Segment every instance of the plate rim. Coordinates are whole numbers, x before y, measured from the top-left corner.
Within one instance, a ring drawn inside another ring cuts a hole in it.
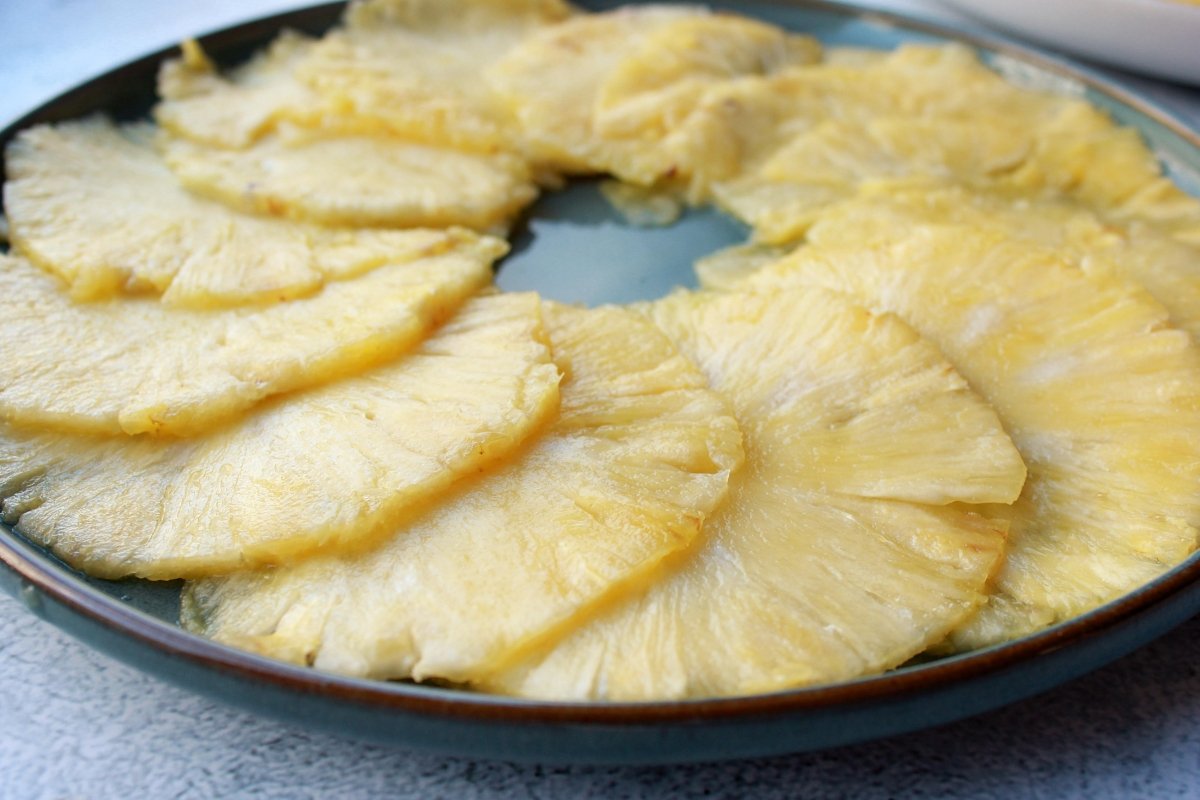
[[[6,525],[0,523],[0,563],[17,577],[15,594],[43,595],[78,617],[169,656],[248,681],[271,684],[288,691],[395,711],[459,720],[535,724],[571,724],[602,727],[733,721],[850,707],[887,700],[899,700],[993,676],[1057,650],[1086,642],[1143,613],[1166,606],[1200,583],[1200,551],[1143,586],[1085,614],[1014,641],[924,664],[851,681],[748,696],[643,702],[573,702],[532,700],[421,685],[352,678],[276,661],[215,642],[158,619],[100,591]],[[1200,133],[1153,101],[1087,67],[1000,36],[979,33],[894,12],[827,0],[765,0],[764,4],[811,10],[963,43],[975,49],[1003,55],[1073,81],[1129,107],[1157,123],[1200,153]],[[178,46],[169,46],[125,62],[75,85],[4,124],[0,144],[71,97],[84,97],[95,84],[179,54]],[[303,6],[217,29],[196,37],[202,45],[215,38],[243,36],[260,29],[280,30],[292,17],[341,9],[342,1]]]

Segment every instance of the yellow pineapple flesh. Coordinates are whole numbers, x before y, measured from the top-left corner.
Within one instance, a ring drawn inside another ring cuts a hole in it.
[[[1004,543],[1003,526],[970,509],[969,503],[1010,503],[1021,491],[1025,467],[992,410],[972,393],[936,350],[893,316],[876,316],[825,291],[807,290],[773,295],[679,293],[650,306],[652,317],[706,373],[712,386],[730,400],[745,437],[746,465],[731,483],[730,496],[710,519],[695,546],[666,564],[655,582],[617,597],[593,618],[487,681],[486,688],[513,694],[568,700],[658,700],[772,691],[808,684],[849,679],[896,666],[936,641],[978,606]]]
[[[268,396],[346,376],[391,359],[412,348],[491,278],[491,262],[504,248],[500,241],[463,235],[458,243],[439,253],[407,263],[380,266],[355,280],[331,283],[314,296],[261,310],[241,309],[197,311],[169,308],[151,298],[117,298],[85,304],[71,302],[58,281],[20,257],[0,256],[0,287],[11,308],[0,320],[0,337],[14,344],[0,363],[0,415],[10,422],[87,433],[142,433],[195,435],[239,415]]]
[[[530,35],[489,71],[489,78],[520,120],[530,155],[545,166],[571,173],[609,172],[627,181],[649,185],[665,177],[676,178],[671,155],[662,149],[659,142],[690,113],[693,103],[709,86],[739,75],[768,73],[817,59],[821,50],[813,39],[788,34],[778,28],[731,15],[708,13],[696,7],[651,6],[577,17]]]
[[[789,252],[790,248],[782,246],[769,245],[752,241],[747,243],[731,246],[714,252],[696,261],[693,266],[699,286],[706,289],[734,289],[744,280],[762,268],[778,260]]]
[[[1183,242],[1200,247],[1200,199],[1186,193],[1163,175],[1159,162],[1134,129],[1117,125],[1105,114],[1082,100],[1067,105],[1039,130],[1036,149],[1024,164],[1004,181],[1004,185],[1015,187],[1025,192],[1048,192],[1072,197],[1116,220],[1152,222]]]
[[[186,440],[83,436],[0,429],[0,486],[4,519],[78,569],[107,579],[131,575],[162,579],[220,574],[258,565],[286,562],[312,551],[364,546],[461,477],[473,475],[514,450],[549,418],[557,408],[559,374],[549,355],[536,294],[507,294],[476,298],[411,354],[362,375],[277,399],[209,435]]]
[[[1010,528],[1007,555],[986,607],[951,636],[949,648],[968,649],[1008,640],[1091,609],[1147,582],[1186,557],[1196,547],[1200,500],[1200,354],[1185,332],[1169,327],[1167,312],[1140,287],[1104,270],[1086,274],[1049,249],[995,230],[948,224],[910,226],[906,235],[884,243],[803,247],[744,282],[752,290],[773,293],[790,286],[815,285],[842,292],[874,308],[896,312],[936,344],[977,391],[993,405],[1029,467],[1029,478],[1020,500],[1009,510]],[[825,237],[817,225],[813,238]]]
[[[704,376],[647,321],[617,307],[588,310],[545,304],[546,323],[555,359],[564,375],[559,416],[531,446],[502,465],[461,484],[450,496],[398,530],[381,546],[351,558],[313,558],[285,568],[192,583],[186,588],[184,623],[221,641],[269,655],[351,675],[475,682],[581,616],[614,590],[640,582],[663,558],[689,545],[726,491],[729,476],[742,459],[740,432],[723,401],[707,389]]]
[[[337,124],[364,131],[383,131],[419,142],[438,143],[487,153],[516,148],[513,125],[506,109],[495,99],[482,77],[485,68],[532,31],[568,16],[570,8],[557,0],[368,0],[350,5],[343,26],[327,34],[296,67],[294,76],[339,112]]]
[[[1200,244],[1200,200],[1189,196],[1162,175],[1162,167],[1134,130],[1118,126],[1103,113],[1082,101],[1019,88],[984,67],[968,49],[955,46],[905,46],[883,56],[835,58],[817,65],[716,86],[700,98],[692,114],[666,139],[682,173],[693,175],[689,193],[695,200],[713,200],[755,227],[757,238],[778,244],[799,238],[824,206],[852,195],[863,182],[895,177],[943,177],[982,188],[1016,189],[1028,197],[1070,198],[1117,222],[1152,222],[1183,243]]]
[[[1015,87],[984,67],[966,47],[906,46],[877,59],[842,59],[720,85],[707,92],[667,143],[684,173],[692,176],[689,194],[697,201],[712,200],[753,226],[758,239],[778,244],[801,236],[823,206],[848,196],[865,180],[902,175],[948,176],[963,181],[990,181],[1017,168],[1033,150],[1037,127],[1048,122],[1066,101]]]
[[[315,40],[286,30],[274,40],[266,51],[225,76],[218,75],[217,69],[194,40],[184,41],[180,58],[166,61],[160,70],[157,88],[162,100],[154,109],[155,120],[165,129],[178,136],[213,146],[233,148],[245,147],[272,130],[280,121],[289,120],[319,124],[323,117],[336,110],[293,76],[295,66],[310,52]]]
[[[293,130],[290,134],[268,136],[242,150],[215,148],[176,138],[165,144],[164,159],[186,188],[244,212],[286,217],[325,225],[403,227],[460,225],[480,230],[503,230],[511,217],[537,195],[525,163],[509,153],[477,154],[410,142],[388,136],[352,135],[312,135]]]
[[[464,232],[367,230],[350,233],[300,223],[247,216],[186,192],[155,152],[149,126],[117,127],[104,119],[93,119],[25,130],[7,150],[8,181],[5,185],[5,205],[12,227],[12,240],[21,254],[67,281],[75,299],[88,300],[109,297],[120,292],[159,293],[167,305],[198,309],[272,303],[313,294],[328,280],[352,277],[382,264],[414,261],[474,240]]]
[[[1137,220],[1121,223],[1108,219],[1078,200],[1027,197],[1008,190],[984,191],[937,183],[912,185],[882,182],[852,200],[823,212],[818,225],[810,231],[809,242],[825,245],[896,241],[918,224],[955,223],[996,230],[1013,237],[1054,248],[1060,256],[1089,273],[1106,272],[1124,276],[1141,285],[1170,312],[1171,323],[1200,339],[1200,248],[1186,244],[1156,224]]]

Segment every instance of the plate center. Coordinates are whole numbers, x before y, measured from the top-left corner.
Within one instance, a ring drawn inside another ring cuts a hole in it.
[[[711,208],[686,209],[676,222],[666,227],[640,227],[629,224],[599,191],[599,180],[573,180],[564,190],[542,194],[523,224],[510,238],[514,250],[500,263],[496,283],[504,291],[537,291],[548,299],[591,306],[651,300],[664,296],[677,286],[695,288],[694,261],[719,249],[746,241],[748,229],[737,221]]]

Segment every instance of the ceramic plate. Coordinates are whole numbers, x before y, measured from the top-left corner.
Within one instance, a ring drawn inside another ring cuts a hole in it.
[[[237,651],[182,631],[176,625],[179,584],[98,581],[76,573],[11,530],[0,527],[0,585],[23,600],[33,612],[97,648],[181,686],[245,707],[337,733],[458,755],[558,762],[659,763],[763,755],[835,746],[941,724],[1024,698],[1102,665],[1138,647],[1200,611],[1200,556],[1194,557],[1146,587],[1085,616],[1020,641],[845,684],[734,699],[634,704],[580,704],[521,701],[416,685],[358,680],[296,667]],[[745,237],[745,228],[714,211],[695,211],[670,229],[628,229],[601,199],[594,185],[584,182],[540,200],[499,272],[499,283],[509,289],[536,288],[557,299],[595,303],[657,297],[676,283],[690,283],[693,258]],[[893,16],[818,2],[760,2],[734,5],[735,10],[817,36],[828,43],[889,48],[908,42],[964,41],[1012,80],[1086,97],[1141,132],[1184,188],[1200,194],[1200,136],[1133,96],[1053,59],[1008,45]],[[176,51],[168,49],[133,62],[66,93],[6,128],[0,139],[34,123],[63,120],[102,110],[123,118],[143,116],[151,105],[157,65]],[[320,34],[337,20],[341,7],[334,3],[267,18],[202,37],[203,47],[225,64],[246,57],[284,27]],[[616,2],[583,2],[597,11]]]
[[[1160,77],[1200,86],[1200,4],[1183,0],[940,0],[945,4],[1008,32],[1087,58]]]

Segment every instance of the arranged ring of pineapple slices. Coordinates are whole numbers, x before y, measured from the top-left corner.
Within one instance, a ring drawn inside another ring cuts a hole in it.
[[[1173,237],[1155,224],[1136,220],[1123,224],[1107,221],[1081,202],[1062,199],[1034,198],[1008,191],[981,191],[951,184],[884,182],[867,188],[858,197],[823,212],[818,224],[810,230],[808,242],[822,246],[859,245],[896,240],[920,224],[953,223],[998,230],[1008,236],[1052,247],[1064,258],[1088,272],[1105,271],[1123,275],[1140,284],[1169,311],[1172,325],[1185,329],[1200,341],[1200,249]],[[739,277],[732,263],[697,265],[697,273],[704,285],[736,283]],[[753,269],[746,258],[741,263],[745,274]],[[748,252],[771,252],[771,248],[759,247]]]
[[[1200,353],[1185,332],[1168,327],[1168,313],[1140,287],[1100,270],[1085,274],[1048,249],[1001,232],[962,225],[917,225],[893,242],[863,246],[806,246],[744,282],[750,290],[774,293],[791,286],[814,285],[846,293],[866,305],[896,313],[937,344],[968,381],[994,407],[1030,469],[1024,493],[1011,509],[1008,554],[986,607],[952,635],[948,647],[963,650],[1006,641],[1085,612],[1154,578],[1195,550],[1200,512]]]
[[[145,124],[118,128],[104,118],[36,127],[22,132],[6,151],[8,178],[4,193],[12,241],[23,255],[67,281],[76,300],[105,298],[120,292],[162,292],[163,304],[198,309],[278,302],[314,294],[327,282],[355,277],[382,264],[412,262],[419,270],[424,258],[445,251],[477,249],[480,256],[494,257],[502,251],[500,242],[479,243],[463,232],[428,230],[400,231],[330,229],[239,214],[220,204],[190,195],[163,163],[152,144],[153,128]]]
[[[325,225],[403,227],[460,225],[481,230],[503,230],[512,216],[537,196],[525,162],[510,153],[478,154],[410,142],[390,136],[312,134],[296,128],[281,128],[281,133],[264,137],[246,149],[221,149],[174,137],[164,144],[164,160],[187,189],[245,212],[281,216]]]
[[[1083,102],[1015,88],[960,46],[821,53],[815,41],[751,20],[680,5],[580,16],[559,0],[359,0],[323,39],[285,32],[264,54],[222,76],[193,41],[160,71],[159,132],[94,119],[25,131],[10,145],[5,200],[16,255],[0,257],[0,289],[10,301],[0,336],[21,344],[0,367],[0,506],[4,519],[94,576],[203,577],[184,592],[187,625],[253,650],[354,675],[445,680],[508,693],[572,699],[720,696],[845,679],[895,666],[953,631],[943,650],[998,643],[1078,613],[1148,581],[1195,548],[1200,517],[1200,355],[1133,278],[1166,306],[1174,323],[1200,335],[1195,249],[1200,243],[1200,203],[1168,181],[1141,140]],[[754,226],[756,241],[697,264],[703,284],[748,292],[675,296],[645,308],[709,380],[643,318],[622,310],[547,309],[548,335],[564,375],[562,415],[551,424],[558,387],[534,295],[467,297],[486,282],[504,244],[463,231],[351,229],[355,226],[455,225],[498,231],[535,195],[533,172],[548,186],[562,173],[608,172],[627,182],[605,189],[636,220],[664,223],[687,202],[715,202]],[[1030,480],[1013,506],[1025,468],[995,416],[932,347],[900,322],[804,284],[824,286],[905,318],[942,348],[996,408],[1030,465]],[[1011,524],[1011,550],[983,611],[973,614]],[[738,424],[708,383],[727,394],[747,435],[744,470]],[[809,245],[769,264],[807,230]],[[188,441],[114,434],[186,434]]]
[[[425,514],[400,527],[384,545],[356,556],[315,558],[269,571],[244,573],[188,584],[184,594],[184,624],[226,643],[340,673],[385,678],[441,679],[462,683],[476,682],[557,631],[571,626],[616,589],[641,584],[663,558],[688,546],[698,534],[703,520],[725,495],[730,474],[742,461],[741,434],[724,401],[708,389],[703,375],[648,321],[620,308],[584,310],[546,303],[545,320],[555,359],[564,373],[559,417],[528,448],[503,464],[460,485]]]
[[[546,343],[536,294],[506,294],[475,298],[413,353],[365,374],[272,401],[209,435],[187,440],[168,440],[91,437],[0,429],[0,492],[4,519],[75,567],[105,579],[134,575],[156,579],[203,576],[296,559],[314,550],[364,546],[461,477],[474,474],[514,450],[557,409],[559,375]]]
[[[0,256],[0,293],[6,300],[7,310],[0,318],[0,338],[12,344],[0,364],[0,416],[12,423],[86,433],[195,435],[237,416],[266,397],[347,376],[389,360],[414,347],[476,291],[491,281],[491,261],[505,249],[502,242],[462,232],[445,233],[446,250],[412,262],[379,267],[355,280],[334,282],[312,297],[259,309],[191,310],[169,308],[152,298],[116,298],[84,304],[73,302],[56,279],[19,257]]]
[[[659,700],[773,691],[802,685],[850,679],[896,666],[939,640],[980,604],[1004,543],[1004,526],[970,509],[967,503],[1011,503],[1021,491],[1026,468],[990,407],[976,397],[936,350],[895,317],[876,316],[822,290],[784,292],[771,298],[746,294],[676,294],[649,306],[651,317],[704,371],[714,389],[729,399],[744,434],[746,465],[731,481],[730,497],[707,522],[698,544],[666,565],[655,581],[617,598],[591,620],[484,683],[486,688],[507,693],[568,700]]]
[[[820,55],[820,46],[809,37],[790,34],[777,27],[733,15],[710,13],[696,6],[651,6],[576,17],[533,33],[488,71],[489,79],[520,121],[529,155],[543,165],[570,173],[610,172],[623,179],[648,186],[664,177],[676,178],[674,164],[659,143],[686,116],[695,100],[710,86],[738,75],[770,73],[793,65],[813,63]]]

